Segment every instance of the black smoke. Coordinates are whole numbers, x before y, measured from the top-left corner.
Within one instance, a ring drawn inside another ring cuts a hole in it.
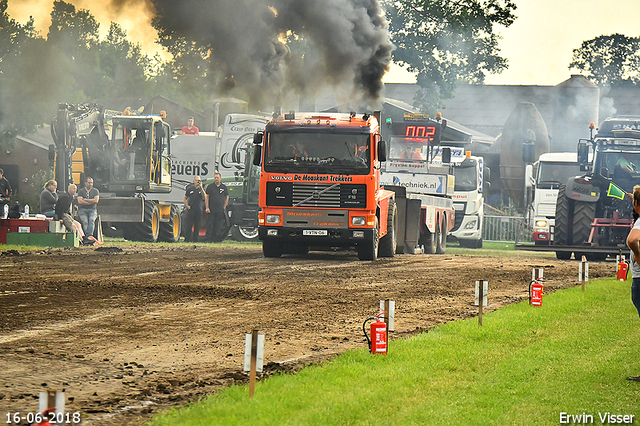
[[[264,106],[274,105],[289,91],[308,94],[327,85],[350,88],[364,100],[376,100],[381,94],[383,76],[389,67],[393,48],[378,0],[151,0],[156,10],[155,25],[168,33],[195,41],[211,50],[211,76],[218,76],[218,86],[228,89],[242,89],[254,103],[260,103]],[[302,40],[303,50],[292,52],[284,38]]]

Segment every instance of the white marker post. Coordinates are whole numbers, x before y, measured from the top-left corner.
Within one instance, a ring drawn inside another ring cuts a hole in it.
[[[586,290],[585,289],[585,284],[588,280],[588,266],[589,266],[585,256],[583,254],[581,262],[579,265],[579,281],[581,281],[582,285],[582,291]]]
[[[65,405],[65,397],[64,392],[53,390],[48,390],[39,392],[39,400],[38,411],[44,415],[46,411],[55,408],[56,419],[64,417]],[[49,417],[45,417],[43,418],[49,419]]]
[[[480,281],[475,281],[475,305],[479,306],[479,325],[482,326],[483,306],[487,306],[488,281],[482,280],[478,280]]]
[[[394,325],[395,305],[395,301],[391,300],[380,300],[380,313],[385,312],[384,320],[387,325],[387,331],[394,331]]]
[[[258,334],[258,329],[253,329],[251,334],[247,333],[245,336],[245,346],[244,369],[245,372],[249,372],[250,376],[249,389],[249,398],[254,395],[256,376],[256,372],[263,372],[264,344],[264,334]]]

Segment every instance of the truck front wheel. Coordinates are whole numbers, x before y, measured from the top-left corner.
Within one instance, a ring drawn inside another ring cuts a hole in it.
[[[378,219],[376,218],[372,241],[364,242],[358,245],[358,258],[363,261],[365,260],[374,261],[378,258],[379,239],[379,226]]]
[[[268,258],[280,258],[283,253],[283,247],[282,243],[274,241],[266,240],[263,243],[263,255]]]

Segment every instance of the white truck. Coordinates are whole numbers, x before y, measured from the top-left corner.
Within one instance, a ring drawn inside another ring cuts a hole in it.
[[[536,245],[550,245],[550,229],[555,225],[556,205],[559,187],[567,182],[570,177],[577,176],[581,174],[576,152],[558,152],[542,154],[534,165],[535,181],[533,205],[533,239]]]
[[[216,147],[217,157],[217,169],[223,178],[236,176],[245,170],[245,157],[248,146],[253,144],[253,139],[255,134],[260,131],[264,131],[266,125],[271,116],[252,114],[232,113],[227,114],[222,125],[218,130],[218,143]]]
[[[455,211],[455,218],[454,227],[449,235],[457,240],[461,247],[482,248],[483,244],[484,206],[484,198],[483,194],[484,182],[489,180],[488,171],[484,166],[484,158],[476,156],[472,156],[470,151],[465,152],[463,148],[451,147],[451,160],[454,166],[455,184],[453,198],[453,204]]]
[[[454,183],[455,179],[451,171],[450,148],[443,149],[440,158],[436,159],[442,130],[446,124],[446,120],[431,120],[421,115],[405,114],[403,121],[393,122],[390,118],[385,121],[390,129],[387,160],[380,172],[381,185],[396,192],[396,202],[399,208],[400,228],[405,234],[398,237],[398,251],[415,252],[415,247],[420,247],[428,254],[445,253],[447,236],[453,228],[455,213],[453,205]],[[406,195],[406,209],[402,207],[403,191]],[[401,211],[406,210],[406,226],[404,226],[405,215]],[[416,224],[415,229],[409,225]]]

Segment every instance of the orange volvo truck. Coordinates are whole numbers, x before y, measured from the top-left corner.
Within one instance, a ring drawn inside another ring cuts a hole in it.
[[[397,248],[396,233],[398,225],[398,214],[394,191],[384,189],[380,182],[381,163],[386,161],[386,145],[380,136],[380,114],[292,113],[275,114],[264,130],[254,135],[255,148],[254,165],[261,165],[259,196],[259,237],[262,241],[264,257],[278,257],[286,253],[306,253],[313,248],[356,248],[360,260],[375,260],[378,256],[393,257]]]

